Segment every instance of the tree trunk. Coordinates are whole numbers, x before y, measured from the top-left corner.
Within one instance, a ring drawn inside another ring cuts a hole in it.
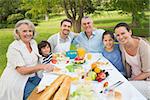
[[[45,16],[45,21],[48,21],[49,17],[48,13],[46,13]]]
[[[78,0],[81,2],[76,1],[76,2],[71,2],[71,0],[68,1],[70,2],[68,2],[65,0],[63,0],[62,5],[65,11],[65,13],[67,17],[68,18],[72,20],[73,26],[73,31],[77,33],[79,33],[81,30],[81,20],[84,15],[83,6],[82,0]],[[77,9],[77,4],[79,5],[79,10]],[[76,6],[73,6],[72,7],[72,3],[74,3],[74,5],[76,5]],[[71,6],[66,6],[69,5]]]
[[[140,22],[139,24],[138,14],[136,12],[132,12],[132,26],[135,27],[139,27],[139,26]]]
[[[76,34],[77,33],[81,32],[81,20],[80,19],[76,20],[73,19],[72,21],[73,25],[73,30]]]

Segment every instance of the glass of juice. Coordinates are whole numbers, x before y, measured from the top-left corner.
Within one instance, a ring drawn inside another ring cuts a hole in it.
[[[87,53],[87,59],[90,60],[92,59],[92,54],[91,53]]]
[[[86,50],[85,49],[80,47],[81,48],[77,48],[77,53],[79,57],[84,58],[85,54],[86,54]]]

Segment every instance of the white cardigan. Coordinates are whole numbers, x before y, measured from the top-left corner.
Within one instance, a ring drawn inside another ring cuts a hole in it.
[[[35,75],[35,73],[33,74],[26,75],[22,75],[16,71],[16,66],[34,66],[39,63],[38,62],[39,57],[37,56],[40,56],[38,52],[37,43],[36,44],[35,40],[31,40],[30,42],[32,50],[31,54],[27,49],[24,43],[20,40],[14,40],[10,45],[7,52],[7,65],[0,79],[0,100],[23,100],[23,96],[24,90],[25,85],[29,77],[31,77]]]

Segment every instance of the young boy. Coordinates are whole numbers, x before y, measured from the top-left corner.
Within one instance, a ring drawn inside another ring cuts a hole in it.
[[[51,47],[49,42],[45,41],[41,41],[38,45],[39,53],[43,56],[42,60],[42,64],[46,64],[50,63],[50,62],[52,58]]]

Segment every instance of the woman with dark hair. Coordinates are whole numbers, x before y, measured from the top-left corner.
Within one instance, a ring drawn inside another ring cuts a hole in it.
[[[145,89],[146,93],[143,93],[144,95],[148,97],[149,94],[149,100],[150,98],[150,83],[146,80],[150,80],[150,60],[149,62],[150,56],[150,43],[142,38],[140,37],[138,37],[132,36],[132,32],[128,24],[124,23],[120,23],[116,25],[114,29],[116,34],[116,37],[119,43],[120,43],[120,47],[122,52],[123,61],[126,68],[128,78],[130,78],[130,79],[133,84],[138,90]],[[139,88],[142,87],[141,89]],[[143,80],[145,81],[142,81]]]

